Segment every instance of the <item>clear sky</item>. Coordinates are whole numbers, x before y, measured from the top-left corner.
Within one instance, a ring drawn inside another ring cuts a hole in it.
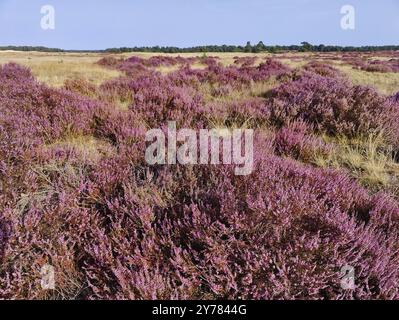
[[[261,40],[267,45],[274,44],[289,45],[307,41],[313,44],[360,45],[399,45],[399,0],[0,0],[0,45],[39,45],[69,49],[101,49],[124,46],[177,46],[182,47],[211,44],[245,44],[247,40],[255,43]],[[340,12],[342,6],[347,4],[351,5],[355,8],[356,18],[355,30],[342,30],[340,23],[342,16]],[[55,9],[55,30],[43,30],[40,23],[42,16],[40,10],[43,5],[52,5]]]

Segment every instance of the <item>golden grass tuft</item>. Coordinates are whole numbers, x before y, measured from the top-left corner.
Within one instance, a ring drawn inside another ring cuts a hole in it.
[[[113,152],[113,148],[110,144],[105,141],[96,138],[92,136],[69,136],[61,140],[56,141],[51,144],[44,146],[49,149],[58,147],[65,148],[69,148],[73,150],[78,153],[81,159],[86,162],[96,162],[104,155],[110,154]]]
[[[231,102],[243,100],[253,97],[264,97],[269,91],[278,86],[279,82],[273,77],[266,81],[256,82],[252,82],[248,87],[241,90],[236,89],[232,89],[229,93],[222,95],[218,95],[214,96],[212,93],[218,87],[207,83],[201,84],[200,91],[204,96],[206,102],[221,102],[219,103],[227,102]]]
[[[396,162],[391,148],[386,146],[381,134],[372,134],[367,137],[361,137],[354,139],[349,139],[345,137],[334,138],[324,137],[324,140],[335,145],[335,147],[328,155],[318,156],[314,159],[314,163],[320,167],[345,168],[359,181],[364,185],[372,189],[391,188],[396,182],[399,177],[399,163]]]

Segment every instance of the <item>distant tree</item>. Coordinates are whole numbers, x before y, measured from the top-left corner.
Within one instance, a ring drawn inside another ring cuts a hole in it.
[[[325,45],[321,44],[320,45],[316,47],[316,51],[320,52],[324,52],[325,50]]]
[[[249,53],[252,52],[252,46],[250,41],[248,41],[245,47],[244,51]]]
[[[252,48],[252,52],[257,53],[261,52],[266,50],[266,47],[262,41],[260,41],[257,45]]]
[[[271,46],[267,48],[267,51],[271,53],[276,53],[278,51],[276,47],[277,46]]]
[[[264,43],[262,42],[264,41],[259,41],[258,45],[257,43],[257,48],[261,51],[266,50],[266,47]]]
[[[306,42],[301,42],[301,43],[303,50],[301,50],[306,52],[308,51],[312,51],[313,47],[310,43]]]

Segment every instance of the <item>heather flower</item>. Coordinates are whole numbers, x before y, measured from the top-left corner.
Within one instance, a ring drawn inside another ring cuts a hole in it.
[[[312,131],[307,124],[301,121],[291,123],[286,127],[280,128],[276,134],[274,142],[277,154],[281,156],[288,156],[305,161],[310,161],[315,158],[316,155],[328,155],[331,151],[332,147],[323,142],[320,138],[313,136]]]
[[[360,86],[352,86],[347,80],[331,78],[305,72],[299,79],[284,83],[272,91],[270,105],[271,121],[279,127],[293,120],[305,120],[314,126],[318,131],[333,135],[342,134],[350,137],[359,134],[367,134],[376,130],[385,130],[392,143],[396,143],[398,136],[396,130],[399,117],[399,108],[379,94],[372,88]]]
[[[393,95],[392,98],[394,102],[399,102],[399,92],[397,93],[395,94],[397,95]]]
[[[327,64],[323,64],[323,63],[317,61],[313,61],[303,67],[304,70],[318,74],[324,77],[339,78],[343,77],[339,70]]]

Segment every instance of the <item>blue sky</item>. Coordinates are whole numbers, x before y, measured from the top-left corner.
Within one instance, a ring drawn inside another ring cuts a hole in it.
[[[112,0],[0,0],[0,45],[39,45],[69,49],[102,49],[111,47],[132,46],[172,45],[182,47],[210,44],[245,44],[246,40],[255,43],[261,40],[266,44],[298,44],[304,40],[314,44],[361,45],[374,45],[399,44],[399,0]],[[344,4],[351,4],[356,10],[356,30],[342,30],[340,26],[341,15],[340,10]],[[53,5],[55,9],[55,30],[42,30],[40,24],[42,16],[40,10],[43,5]]]

